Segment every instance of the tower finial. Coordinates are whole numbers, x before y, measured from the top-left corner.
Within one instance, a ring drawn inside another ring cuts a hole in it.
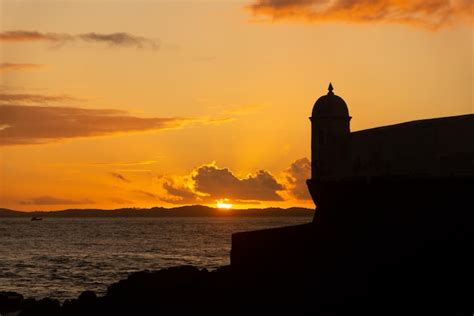
[[[328,94],[333,94],[333,91],[334,89],[331,82],[330,83],[328,89],[329,93],[328,91]]]

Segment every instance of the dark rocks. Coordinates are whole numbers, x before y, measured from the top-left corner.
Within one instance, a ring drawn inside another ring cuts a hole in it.
[[[48,298],[44,298],[37,301],[33,299],[29,299],[24,302],[21,312],[19,316],[60,316],[61,306],[59,300]]]
[[[420,253],[415,266],[411,260],[394,265],[374,266],[363,266],[354,261],[336,263],[330,260],[320,270],[298,262],[293,265],[278,269],[274,266],[248,268],[227,266],[211,271],[190,266],[175,267],[156,271],[145,271],[133,273],[126,279],[110,285],[105,296],[99,298],[94,292],[85,291],[76,299],[66,300],[61,306],[57,300],[45,299],[37,301],[28,298],[21,303],[21,316],[80,316],[111,315],[273,315],[345,315],[354,314],[375,315],[438,315],[440,311],[446,315],[455,315],[460,312],[473,313],[471,279],[466,273],[472,265],[467,255],[459,256],[452,243],[447,249],[452,249],[449,257],[454,260],[450,265],[450,259],[441,263],[449,270],[443,271],[433,259],[440,257]],[[432,250],[440,251],[439,246]],[[458,271],[451,271],[456,266]]]
[[[0,292],[0,315],[19,310],[23,301],[23,296],[20,294],[13,292]]]
[[[79,295],[78,299],[66,300],[63,304],[61,310],[61,315],[72,315],[76,316],[83,315],[99,315],[98,311],[100,306],[99,300],[95,292],[91,291],[84,291]]]
[[[202,309],[210,310],[212,306],[210,299],[214,294],[213,272],[209,272],[205,269],[201,270],[195,267],[189,266],[180,266],[152,272],[139,272],[131,274],[127,279],[111,285],[104,299],[104,302],[108,310],[137,312],[139,310],[144,311],[148,309],[166,311],[170,313],[185,313]]]

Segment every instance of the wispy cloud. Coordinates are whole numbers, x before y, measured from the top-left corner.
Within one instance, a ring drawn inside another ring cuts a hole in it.
[[[99,162],[87,163],[83,163],[86,165],[93,165],[100,166],[98,165],[111,166],[124,166],[122,167],[131,166],[139,166],[150,165],[158,163],[158,161],[156,160],[145,160],[141,161],[121,162]]]
[[[112,46],[132,47],[141,48],[147,48],[155,50],[160,47],[160,42],[156,39],[152,39],[123,32],[111,33],[103,34],[94,32],[77,34],[59,33],[46,33],[37,31],[21,30],[16,30],[14,31],[10,31],[0,32],[0,42],[10,43],[21,42],[48,42],[60,45],[70,42],[76,41],[102,43]]]
[[[110,175],[116,179],[117,179],[123,182],[130,183],[131,181],[127,178],[120,174],[115,172],[111,172]]]
[[[100,136],[121,133],[152,131],[183,127],[199,120],[183,118],[161,118],[157,117],[147,118],[132,116],[128,112],[114,109],[88,109],[73,107],[45,106],[10,105],[0,105],[0,126],[4,126],[0,131],[0,145],[41,144],[71,138]]]
[[[30,94],[18,94],[4,93],[0,93],[0,104],[24,103],[33,104],[56,103],[60,102],[77,101],[83,101],[82,99],[76,98],[70,96],[64,95],[52,95]]]
[[[68,105],[72,103],[86,101],[88,100],[67,95],[50,95],[26,93],[11,93],[12,87],[0,87],[0,103],[0,145],[42,144],[70,138],[102,136],[115,134],[154,131],[201,125],[213,125],[229,122],[233,118],[225,117],[198,117],[194,118],[172,117],[137,117],[124,110],[108,109],[91,109]],[[124,163],[114,163],[118,166],[149,165],[157,161],[147,161]]]
[[[435,29],[463,21],[472,23],[474,16],[474,1],[470,0],[334,0],[330,1],[326,0],[257,0],[246,8],[255,16],[267,17],[274,21],[283,20],[302,20],[308,22],[338,21],[360,23],[373,23],[378,22],[414,25],[430,29]]]
[[[23,71],[29,71],[42,69],[46,66],[42,64],[24,63],[0,63],[0,72],[4,72]]]
[[[72,199],[59,198],[50,196],[41,196],[22,201],[20,201],[20,204],[25,205],[76,205],[91,204],[95,203],[91,200],[87,199],[76,200]]]
[[[136,193],[137,193],[143,196],[154,199],[158,199],[158,196],[155,194],[151,192],[143,190],[135,190],[131,192]]]

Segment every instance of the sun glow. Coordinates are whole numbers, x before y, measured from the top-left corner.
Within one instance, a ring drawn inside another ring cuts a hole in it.
[[[233,205],[231,203],[230,204],[228,199],[224,199],[220,200],[217,200],[216,203],[217,208],[222,209],[232,209]]]

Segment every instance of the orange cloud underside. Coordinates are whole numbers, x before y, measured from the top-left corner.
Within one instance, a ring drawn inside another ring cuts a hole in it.
[[[45,67],[46,66],[41,64],[23,63],[0,63],[0,72],[5,72],[22,71],[26,71],[39,70]]]
[[[371,23],[378,22],[404,24],[419,26],[434,29],[457,22],[473,20],[474,4],[471,0],[373,0],[369,1],[341,0],[328,1],[320,0],[293,1],[289,0],[258,0],[253,4],[247,7],[254,15],[270,17],[275,20],[284,19],[302,19],[311,22],[336,21],[342,21],[360,23]]]
[[[0,105],[0,126],[4,126],[0,131],[0,145],[35,144],[70,138],[98,136],[124,132],[133,132],[151,130],[156,130],[179,127],[188,122],[189,120],[177,118],[141,118],[128,115],[122,111],[112,110],[97,110],[67,107],[37,106],[7,105]]]

